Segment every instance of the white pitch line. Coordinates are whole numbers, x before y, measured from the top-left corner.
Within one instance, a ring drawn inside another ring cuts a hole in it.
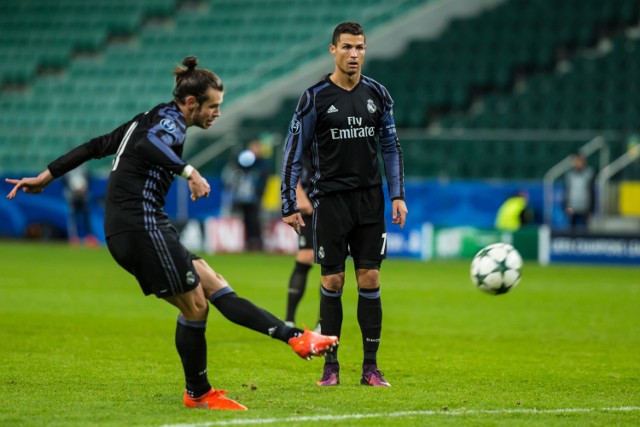
[[[199,423],[179,424],[167,424],[159,427],[201,427],[224,426],[256,425],[280,423],[303,422],[335,421],[356,419],[406,417],[409,416],[471,415],[486,414],[554,414],[577,413],[604,412],[633,412],[640,411],[640,407],[631,406],[629,407],[581,408],[537,409],[507,409],[485,410],[437,410],[402,411],[387,413],[354,414],[305,416],[284,418],[240,419]]]

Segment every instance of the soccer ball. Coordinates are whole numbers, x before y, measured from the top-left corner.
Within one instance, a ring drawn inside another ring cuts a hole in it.
[[[520,280],[523,263],[521,255],[512,245],[505,243],[494,243],[480,250],[474,257],[471,264],[471,280],[479,290],[494,295],[503,294],[508,292],[517,285]]]

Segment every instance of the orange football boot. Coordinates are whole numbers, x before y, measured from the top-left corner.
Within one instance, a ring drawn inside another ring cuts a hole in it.
[[[326,336],[305,328],[304,333],[296,337],[290,339],[288,343],[299,356],[305,359],[309,360],[314,356],[322,356],[328,351],[332,351],[339,343],[339,338],[335,336]]]
[[[245,406],[235,401],[225,397],[226,391],[224,390],[216,390],[212,388],[210,391],[197,398],[193,398],[185,391],[183,400],[186,407],[218,410],[248,410]]]

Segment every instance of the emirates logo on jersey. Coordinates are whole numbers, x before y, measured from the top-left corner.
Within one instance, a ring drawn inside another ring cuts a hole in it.
[[[348,116],[347,121],[349,128],[334,128],[330,129],[332,140],[354,140],[364,138],[373,137],[375,134],[375,128],[371,126],[363,126],[363,117]]]

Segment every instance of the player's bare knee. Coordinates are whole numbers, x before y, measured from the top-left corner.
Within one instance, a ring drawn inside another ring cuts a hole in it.
[[[376,289],[380,287],[379,278],[379,271],[374,269],[357,269],[356,272],[357,283],[359,288],[368,289]]]
[[[181,311],[184,318],[188,320],[194,321],[199,320],[205,320],[207,319],[209,307],[206,299],[203,294],[202,296],[194,299],[184,306]]]
[[[341,274],[337,274],[322,276],[321,279],[322,287],[330,291],[334,292],[338,292],[342,290],[344,286],[344,273],[339,273]]]
[[[207,299],[205,298],[205,294],[202,287],[200,285],[191,291],[167,298],[167,301],[177,307],[184,318],[190,321],[199,321],[206,320],[207,318],[209,308]]]
[[[296,255],[296,261],[300,263],[308,265],[312,265],[314,261],[314,254],[312,249],[303,249],[298,251]]]
[[[213,294],[223,288],[229,286],[228,282],[224,278],[223,276],[215,272],[209,265],[203,261],[200,263],[193,262],[200,277],[200,281],[206,298],[208,298]]]

